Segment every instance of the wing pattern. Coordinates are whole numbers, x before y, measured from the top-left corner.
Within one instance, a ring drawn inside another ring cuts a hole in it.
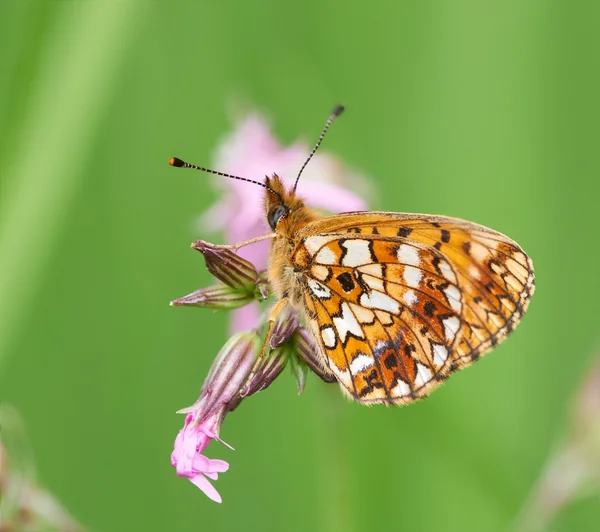
[[[354,399],[363,403],[403,404],[425,396],[456,370],[471,364],[512,331],[525,311],[534,288],[533,271],[530,259],[516,243],[499,233],[466,221],[442,217],[369,212],[338,215],[313,222],[300,230],[291,262],[301,281],[302,305],[313,333],[320,345],[328,366],[336,375],[346,392]]]

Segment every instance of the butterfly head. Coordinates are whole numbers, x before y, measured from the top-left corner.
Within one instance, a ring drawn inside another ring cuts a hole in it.
[[[315,214],[307,207],[302,199],[297,197],[294,189],[287,190],[282,180],[276,173],[271,177],[266,177],[265,182],[266,187],[265,202],[265,211],[268,224],[273,231],[282,234],[286,234],[315,218]]]
[[[273,231],[282,234],[298,228],[316,218],[316,214],[306,207],[302,199],[296,197],[296,190],[301,174],[318,149],[330,125],[344,110],[344,106],[338,105],[333,110],[328,118],[319,138],[315,146],[299,171],[292,189],[287,191],[279,175],[275,174],[270,178],[266,177],[264,186],[266,190],[266,212],[268,224]]]

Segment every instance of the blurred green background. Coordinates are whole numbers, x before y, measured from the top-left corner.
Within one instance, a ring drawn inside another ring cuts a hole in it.
[[[509,530],[566,425],[570,400],[599,339],[597,298],[600,294],[597,201],[600,192],[598,146],[600,64],[597,3],[545,1],[363,3],[334,1],[279,2],[27,1],[6,0],[0,6],[0,170],[1,179],[0,258],[0,395],[19,409],[28,428],[40,480],[85,525],[94,531],[167,530],[494,530]],[[232,468],[216,482],[225,504],[215,505],[186,480],[177,478],[169,460],[173,440],[184,419],[174,411],[193,402],[214,356],[227,337],[227,316],[202,310],[169,308],[168,301],[211,283],[200,256],[188,248],[190,241],[210,235],[197,234],[193,220],[217,198],[205,175],[175,172],[166,162],[174,154],[209,165],[218,140],[233,127],[227,106],[240,99],[266,112],[282,142],[315,139],[332,104],[343,102],[348,109],[327,137],[325,149],[371,176],[379,197],[373,209],[455,215],[490,226],[515,238],[534,259],[538,286],[528,314],[514,335],[483,361],[457,375],[425,401],[405,408],[368,408],[349,403],[311,376],[304,394],[298,398],[290,372],[227,418],[221,434],[237,451],[212,443],[206,454],[229,461]],[[600,520],[597,494],[566,508],[552,525],[555,531],[592,530]]]

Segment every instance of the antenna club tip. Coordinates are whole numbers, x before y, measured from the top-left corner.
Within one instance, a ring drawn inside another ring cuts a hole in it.
[[[343,105],[338,105],[333,109],[332,114],[332,116],[337,117],[341,115],[345,108]]]
[[[169,163],[171,166],[178,167],[182,167],[186,164],[182,160],[176,157],[173,157],[169,159]]]

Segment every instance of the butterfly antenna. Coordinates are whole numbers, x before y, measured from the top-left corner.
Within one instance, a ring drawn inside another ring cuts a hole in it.
[[[171,166],[183,168],[189,168],[229,178],[247,182],[255,184],[260,186],[266,189],[272,193],[276,195],[283,201],[280,194],[264,183],[254,180],[229,174],[198,166],[184,161],[176,157],[174,157],[169,160],[169,163]]]
[[[336,118],[343,112],[344,108],[342,105],[337,105],[333,110],[328,118],[320,136],[318,141],[310,154],[307,159],[304,163],[299,172],[296,179],[293,190],[295,191],[300,177],[305,168],[316,152],[320,145],[329,127],[334,120]]]

